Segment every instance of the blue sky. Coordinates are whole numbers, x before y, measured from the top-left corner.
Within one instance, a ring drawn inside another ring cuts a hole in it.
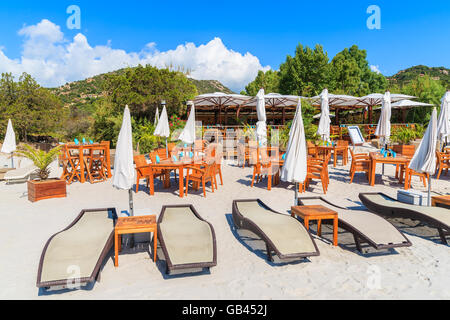
[[[230,56],[224,62],[204,72],[198,71],[197,77],[213,77],[225,81],[237,91],[254,75],[258,68],[278,68],[288,55],[293,53],[298,42],[310,46],[322,44],[330,59],[341,50],[354,44],[367,50],[369,63],[386,75],[391,75],[402,69],[419,64],[450,67],[450,1],[320,1],[227,1],[223,2],[203,1],[92,1],[1,1],[0,6],[0,47],[7,60],[0,63],[0,71],[28,71],[45,84],[55,84],[59,81],[71,81],[107,67],[93,67],[83,73],[69,72],[63,77],[58,77],[58,70],[50,70],[48,62],[53,53],[32,56],[33,60],[39,59],[46,60],[38,66],[28,67],[29,49],[40,39],[32,30],[19,33],[24,28],[38,25],[45,18],[60,29],[62,39],[57,36],[56,49],[62,46],[65,51],[79,32],[85,37],[90,47],[104,46],[127,53],[142,53],[148,43],[153,43],[152,61],[164,61],[158,54],[175,49],[180,45],[193,44],[192,53],[178,52],[174,62],[196,69],[205,50],[198,48],[218,37],[220,41],[206,51],[212,62],[216,51],[219,60],[223,50]],[[66,8],[73,3],[81,8],[81,30],[69,30],[66,26],[67,15]],[[369,30],[365,24],[369,16],[366,12],[369,5],[378,5],[381,10],[381,30]],[[235,58],[239,60],[237,69],[243,69],[242,64],[252,60],[246,76],[240,75],[236,77],[220,69],[234,63]],[[56,69],[63,70],[65,60],[59,57],[55,61],[62,64]],[[180,54],[196,54],[195,63],[191,56],[181,59]],[[97,53],[96,61],[103,59],[102,53]],[[132,64],[137,59],[129,58],[126,63]],[[233,52],[238,53],[243,57],[233,57]],[[13,61],[16,67],[8,67]],[[61,78],[53,82],[47,79]],[[245,58],[247,51],[251,56]]]

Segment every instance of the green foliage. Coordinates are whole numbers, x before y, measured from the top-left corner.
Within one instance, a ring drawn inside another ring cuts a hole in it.
[[[311,96],[319,94],[322,89],[329,83],[329,66],[327,53],[323,51],[323,47],[317,44],[314,49],[307,47],[303,47],[300,43],[296,49],[294,57],[288,55],[285,62],[280,65],[280,70],[279,74],[280,78],[279,83],[280,94],[288,94],[306,96]]]
[[[161,144],[161,138],[153,135],[155,128],[154,124],[150,121],[146,119],[140,119],[134,123],[133,130],[133,138],[136,142],[139,147],[139,153],[144,154],[149,153],[158,148]]]
[[[269,70],[265,72],[260,70],[257,75],[254,81],[250,82],[245,88],[245,94],[251,96],[255,96],[262,87],[266,93],[275,93],[279,91],[279,75],[277,71]]]
[[[15,83],[13,75],[3,72],[0,82],[0,130],[5,130],[8,119],[11,118],[15,129],[18,135],[19,140],[26,141],[29,135],[35,135],[50,136],[61,129],[62,124],[68,113],[63,108],[60,100],[47,89],[40,87],[34,79],[29,75],[25,73],[20,76],[19,81]],[[4,135],[5,131],[1,131],[0,135]]]
[[[382,75],[375,72],[371,71],[368,63],[366,50],[360,50],[355,44],[351,47],[345,49],[336,55],[331,62],[331,75],[330,88],[336,93],[362,96],[374,92],[380,92],[385,91],[387,84],[386,78]]]
[[[176,114],[178,115],[186,113],[186,102],[194,98],[197,94],[196,88],[183,73],[161,69],[147,65],[134,68],[126,68],[122,74],[111,74],[106,78],[105,88],[116,113],[127,104],[130,108],[130,113],[138,118],[154,118],[156,108],[160,106],[162,100],[165,100],[167,104],[166,108],[169,115]]]
[[[417,131],[407,127],[399,127],[401,128],[397,128],[392,132],[391,136],[391,140],[398,143],[403,144],[409,144],[414,140],[421,137],[420,132],[421,134],[421,128]]]
[[[27,158],[33,161],[34,165],[38,168],[37,173],[41,180],[47,180],[50,174],[50,170],[49,166],[58,156],[61,146],[56,147],[47,152],[40,150],[35,149],[29,145],[25,144],[20,147],[16,152],[19,155]]]
[[[427,75],[433,79],[433,80],[440,81],[443,86],[450,89],[450,69],[443,67],[429,67],[422,65],[417,65],[404,70],[399,71],[399,72],[388,79],[389,80],[390,88],[396,87],[396,86],[400,88],[415,80],[419,77]]]
[[[432,104],[437,107],[439,113],[440,107],[440,100],[445,93],[446,89],[439,80],[434,80],[429,76],[425,76],[419,77],[409,83],[401,89],[401,93],[412,95],[417,97],[419,101]],[[432,110],[432,108],[428,107],[423,107],[421,108],[415,108],[409,111],[408,114],[407,121],[417,123],[424,124],[429,122]]]

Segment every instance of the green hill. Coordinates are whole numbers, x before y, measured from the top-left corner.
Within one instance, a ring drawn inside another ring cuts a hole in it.
[[[50,89],[54,94],[60,97],[66,107],[67,106],[75,107],[80,111],[85,111],[89,112],[92,111],[94,101],[106,95],[105,94],[103,87],[105,81],[108,75],[114,74],[122,72],[123,69],[112,72],[99,75],[83,80],[68,83],[60,87]],[[198,93],[201,94],[215,92],[234,93],[217,80],[198,80],[190,78],[189,79],[197,88]]]
[[[422,65],[417,65],[404,70],[399,71],[399,72],[392,76],[387,78],[391,85],[396,84],[401,87],[418,77],[428,75],[433,79],[442,81],[443,85],[448,88],[450,88],[450,69],[443,67],[429,67]]]

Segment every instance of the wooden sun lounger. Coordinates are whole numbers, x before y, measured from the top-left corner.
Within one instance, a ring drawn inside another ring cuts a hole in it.
[[[250,199],[246,200],[233,200],[232,214],[235,226],[241,228],[249,230],[259,236],[265,242],[269,261],[272,260],[272,250],[281,260],[302,259],[312,256],[318,256],[320,253],[318,248],[311,235],[301,223],[301,222],[291,216],[279,213],[273,210],[266,205],[259,199]]]
[[[37,287],[48,289],[54,287],[58,289],[80,287],[99,279],[100,275],[100,269],[103,261],[108,254],[114,243],[114,227],[117,216],[116,210],[113,207],[108,209],[92,209],[82,210],[75,220],[66,228],[52,236],[47,242],[42,253],[39,265],[37,279]]]
[[[305,198],[299,198],[300,205],[321,205],[330,209],[338,213],[338,226],[343,229],[353,234],[356,246],[358,251],[362,252],[361,243],[367,243],[377,250],[387,249],[399,247],[407,247],[412,245],[405,235],[389,222],[381,217],[368,211],[362,210],[352,210],[333,204],[322,197],[303,197]]]
[[[165,257],[167,274],[180,270],[190,272],[193,270],[213,267],[217,265],[217,254],[216,239],[214,229],[212,225],[200,216],[192,205],[172,205],[163,207],[158,219],[158,239]]]
[[[446,237],[450,235],[450,209],[438,207],[431,207],[421,206],[403,203],[382,193],[360,193],[359,197],[365,206],[371,211],[378,214],[389,217],[405,218],[419,221],[437,229],[441,240],[443,244],[448,244]]]

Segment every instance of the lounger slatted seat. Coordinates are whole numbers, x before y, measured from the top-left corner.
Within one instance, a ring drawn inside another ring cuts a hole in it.
[[[6,172],[3,177],[7,184],[9,184],[12,182],[21,182],[29,180],[34,173],[35,173],[38,168],[34,165],[30,165],[22,168],[19,168]]]
[[[320,253],[317,246],[312,237],[300,221],[288,215],[282,214],[275,211],[270,208],[258,199],[250,199],[248,200],[234,200],[232,212],[234,223],[237,228],[241,228],[249,230],[259,236],[265,242],[269,260],[272,260],[272,250],[281,260],[302,259],[313,256],[318,256]]]
[[[158,239],[164,254],[167,268],[166,272],[169,274],[173,271],[180,270],[186,271],[193,269],[211,268],[217,265],[217,256],[216,239],[214,229],[210,223],[206,221],[200,216],[192,205],[175,205],[171,206],[163,206],[163,207],[158,219]]]
[[[108,254],[114,243],[114,227],[117,216],[116,211],[113,207],[109,209],[93,209],[83,210],[69,226],[60,232],[52,236],[47,242],[42,253],[39,265],[37,280],[37,287],[42,288],[49,288],[54,287],[63,288],[67,288],[75,282],[82,286],[99,279],[101,264]],[[78,271],[80,276],[73,277]]]
[[[382,217],[364,210],[351,210],[347,208],[341,207],[331,203],[322,197],[307,197],[298,199],[301,205],[321,205],[330,209],[338,213],[338,223],[339,227],[353,234],[356,246],[358,251],[362,252],[361,243],[367,243],[377,250],[387,249],[399,247],[407,247],[412,245],[405,235],[399,231],[396,227]]]
[[[371,211],[375,213],[389,217],[406,218],[416,220],[426,224],[431,227],[437,228],[441,240],[443,244],[448,244],[446,237],[450,235],[450,209],[439,207],[430,207],[414,205],[403,203],[382,193],[360,193],[359,197],[365,206]]]

